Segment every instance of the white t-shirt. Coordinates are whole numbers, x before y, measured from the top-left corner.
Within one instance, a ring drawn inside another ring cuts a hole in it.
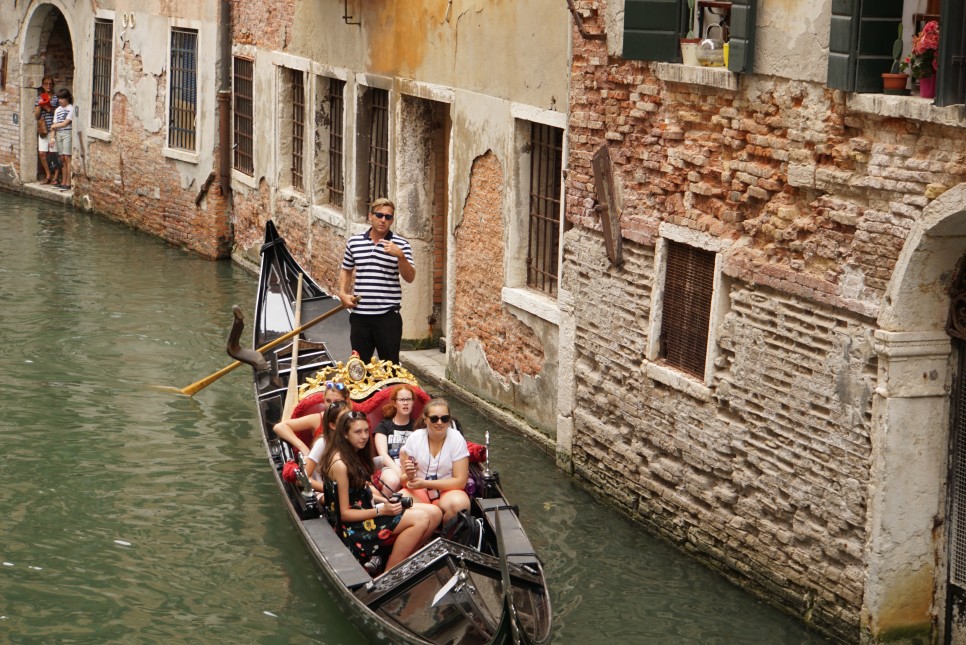
[[[316,466],[312,478],[324,483],[324,481],[319,466],[325,447],[325,443],[324,436],[320,436],[314,443],[311,448],[308,458],[315,462]]]
[[[457,460],[470,457],[466,441],[460,432],[452,424],[447,430],[447,434],[438,456],[434,457],[430,453],[427,430],[425,428],[414,431],[401,450],[417,461],[417,470],[416,477],[423,479],[445,479],[453,476],[453,463]]]

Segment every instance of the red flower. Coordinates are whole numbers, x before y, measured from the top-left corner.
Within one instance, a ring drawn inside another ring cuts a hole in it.
[[[391,534],[392,536],[392,531],[387,528],[383,528],[385,529],[380,530],[377,535],[380,540],[386,540]]]
[[[298,464],[294,461],[288,461],[283,465],[282,476],[283,480],[293,484],[297,482],[296,472],[298,469]]]

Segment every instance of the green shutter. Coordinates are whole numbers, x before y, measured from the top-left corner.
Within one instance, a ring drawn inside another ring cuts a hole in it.
[[[937,92],[936,105],[945,106],[966,103],[966,66],[963,61],[966,54],[966,44],[963,39],[966,32],[966,11],[961,0],[944,0],[941,10],[942,19],[940,33],[939,62],[937,80]]]
[[[754,49],[755,44],[756,10],[757,0],[732,0],[730,20],[729,60],[728,67],[731,72],[753,72]]]
[[[623,58],[630,60],[644,60],[674,62],[681,62],[679,45],[682,0],[626,0],[624,14],[624,27]]]
[[[890,71],[892,64],[892,46],[897,36],[898,28],[902,18],[903,0],[833,0],[829,48],[829,59],[827,84],[829,88],[860,92],[882,92],[881,74]]]

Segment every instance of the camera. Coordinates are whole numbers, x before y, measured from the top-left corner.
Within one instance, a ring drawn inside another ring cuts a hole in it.
[[[413,507],[413,499],[409,497],[404,496],[399,493],[395,493],[388,499],[392,503],[400,503],[404,509]]]

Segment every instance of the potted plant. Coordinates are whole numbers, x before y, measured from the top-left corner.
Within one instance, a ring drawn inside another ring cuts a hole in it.
[[[903,45],[902,39],[903,33],[903,25],[899,22],[897,39],[894,41],[892,55],[893,53],[893,63],[890,72],[882,74],[883,85],[883,89],[886,94],[907,94],[906,87],[908,75],[900,71]]]
[[[900,63],[900,69],[904,71],[908,70],[911,76],[920,82],[920,96],[924,98],[935,98],[936,73],[938,68],[939,25],[937,21],[929,21],[917,35],[913,38],[911,54]]]
[[[688,0],[689,18],[689,29],[685,38],[680,39],[680,44],[683,64],[698,66],[697,51],[697,47],[700,39],[695,37],[695,0]]]

